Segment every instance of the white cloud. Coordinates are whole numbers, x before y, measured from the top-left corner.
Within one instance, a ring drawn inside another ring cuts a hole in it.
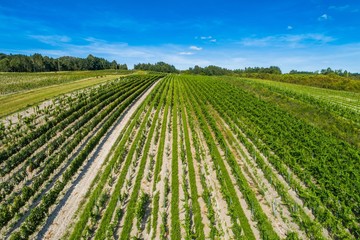
[[[84,38],[84,40],[90,43],[106,43],[107,41],[100,39],[99,39],[92,37],[86,37],[88,38]]]
[[[336,6],[332,5],[334,6],[329,6],[330,11],[331,10],[344,11],[349,9],[350,7],[350,5]]]
[[[330,16],[326,15],[328,14],[324,14],[322,15],[317,19],[320,21],[325,21],[330,19]]]
[[[217,39],[213,38],[213,36],[203,36],[199,37],[195,37],[195,39],[200,39],[205,41],[206,42],[210,42],[214,43],[217,42]]]
[[[43,43],[55,46],[62,43],[67,43],[71,41],[71,38],[67,36],[59,35],[28,35],[29,38],[35,39]]]
[[[321,34],[313,33],[308,34],[297,34],[299,35],[291,34],[279,35],[269,36],[261,38],[245,38],[239,42],[241,45],[249,47],[265,47],[269,46],[274,47],[283,47],[300,48],[304,47],[308,45],[320,45],[328,43],[336,40],[332,37]]]
[[[332,38],[321,34],[315,34],[269,36],[265,38],[254,39],[269,47],[255,48],[252,45],[248,46],[230,43],[225,46],[218,45],[216,48],[209,48],[193,54],[180,54],[191,52],[191,51],[180,52],[189,47],[182,45],[171,45],[171,44],[155,46],[134,46],[124,43],[112,43],[99,39],[90,38],[81,45],[77,45],[71,42],[64,43],[50,50],[43,49],[29,49],[23,50],[15,49],[4,49],[5,51],[13,53],[32,54],[37,52],[48,56],[57,57],[66,55],[70,56],[85,57],[90,54],[110,60],[115,60],[120,63],[127,63],[129,68],[140,62],[144,62],[155,63],[159,61],[163,61],[173,65],[180,69],[186,69],[195,65],[203,66],[215,65],[231,69],[236,69],[251,66],[267,67],[272,65],[279,66],[285,72],[295,69],[299,70],[312,71],[323,69],[329,67],[336,69],[345,69],[352,72],[360,72],[358,63],[360,60],[360,44],[349,44],[345,45],[327,44],[303,44],[307,47],[289,48],[294,41],[296,43],[304,41],[324,41],[333,40]],[[274,50],[274,44],[278,47]],[[248,39],[249,44],[252,39]]]
[[[197,51],[199,51],[203,49],[200,47],[194,46],[190,46],[189,49]]]
[[[292,30],[293,28],[293,27],[289,25],[290,26],[287,26],[288,31],[289,30]]]
[[[177,54],[184,55],[192,55],[195,53],[191,52],[180,52]]]

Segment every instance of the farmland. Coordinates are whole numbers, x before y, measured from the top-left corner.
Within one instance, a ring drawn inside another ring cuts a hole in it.
[[[106,81],[54,97],[51,102],[33,107],[3,119],[0,126],[0,163],[1,167],[0,212],[1,237],[12,239],[128,239],[133,237],[140,239],[360,239],[360,233],[360,139],[360,94],[270,81],[227,77],[213,77],[172,74],[133,74],[126,76],[109,76]]]
[[[2,117],[38,103],[47,99],[50,99],[62,94],[99,84],[123,75],[130,74],[130,71],[111,71],[108,70],[104,71],[90,71],[39,73],[0,73],[0,99],[1,103],[0,110],[0,117]]]

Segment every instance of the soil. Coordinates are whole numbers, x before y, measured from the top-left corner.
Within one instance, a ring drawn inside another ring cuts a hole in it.
[[[40,231],[39,238],[46,239],[60,239],[69,226],[76,211],[83,200],[92,183],[103,163],[120,134],[133,114],[159,81],[157,81],[135,102],[128,108],[116,123],[109,131],[106,137],[99,146],[96,147],[96,155],[94,155],[91,165],[86,172],[82,172],[82,178],[76,184],[72,186],[72,190],[70,195],[59,202],[60,208],[53,216],[49,216],[50,223],[52,224],[43,230],[44,234],[43,236]]]

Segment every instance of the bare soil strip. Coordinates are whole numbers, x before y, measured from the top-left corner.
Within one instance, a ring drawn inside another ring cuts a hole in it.
[[[157,151],[159,144],[160,140],[156,138],[157,132],[155,132],[152,139],[150,149],[148,156],[147,164],[144,177],[141,184],[141,192],[148,193],[151,198],[151,202],[155,201],[154,200],[154,196],[152,191],[152,187],[155,180],[154,176],[155,162],[157,158]],[[138,235],[145,239],[151,239],[151,232],[147,230],[149,230],[151,226],[151,213],[152,209],[150,204],[147,208],[144,221],[142,226],[142,230],[138,230]],[[163,115],[164,109],[162,109],[159,114],[158,122],[156,123],[159,134],[158,136],[160,137],[160,133],[161,125],[167,122],[163,123]],[[135,222],[135,217],[134,220]]]
[[[229,211],[228,206],[221,192],[221,186],[217,178],[216,173],[215,167],[211,157],[210,150],[207,146],[206,141],[203,136],[200,129],[197,129],[198,132],[192,134],[197,134],[200,142],[200,146],[202,150],[205,154],[202,159],[201,163],[197,163],[197,161],[194,161],[195,165],[197,165],[200,170],[206,177],[206,182],[209,188],[212,192],[212,199],[214,210],[216,215],[217,229],[219,230],[220,234],[223,239],[233,239],[234,237],[233,233],[231,230],[232,223],[229,215]],[[205,232],[205,236],[209,234],[209,232]]]
[[[86,172],[81,173],[81,178],[71,188],[71,193],[61,200],[57,206],[60,206],[58,211],[56,211],[54,216],[49,216],[48,222],[51,224],[47,224],[39,234],[38,237],[44,239],[60,239],[70,224],[75,212],[84,198],[91,184],[102,165],[106,157],[122,131],[133,114],[139,106],[153,89],[159,82],[158,80],[132,104],[125,111],[113,127],[109,131],[105,137],[95,150],[96,154],[91,158],[91,166],[86,169]]]
[[[201,163],[199,162],[194,158],[194,161],[193,161],[196,174],[195,176],[196,184],[197,189],[199,198],[197,199],[199,203],[201,212],[202,221],[204,225],[204,230],[205,236],[209,234],[211,230],[210,227],[210,223],[211,225],[209,218],[207,217],[208,211],[206,204],[203,197],[204,190],[201,184],[200,174],[201,172]],[[190,133],[190,142],[191,150],[193,157],[196,156],[196,150],[195,150],[192,136]],[[187,129],[184,130],[187,131]]]
[[[256,239],[261,239],[260,233],[257,227],[257,222],[254,221],[253,215],[251,209],[251,208],[246,201],[244,196],[239,187],[238,186],[236,179],[229,164],[226,160],[227,156],[227,153],[223,151],[219,145],[217,147],[221,155],[232,182],[235,187],[235,190],[241,206],[247,219],[253,233]],[[214,133],[212,132],[213,137],[215,137]],[[251,185],[249,181],[249,185],[252,186],[252,183]]]
[[[186,173],[188,172],[187,165],[182,163],[181,154],[182,150],[183,152],[184,145],[184,141],[182,133],[182,125],[181,116],[182,115],[178,114],[177,129],[178,134],[177,138],[178,146],[178,168],[179,190],[179,204],[178,202],[179,215],[181,226],[180,230],[181,232],[181,236],[186,236],[185,226],[186,222],[185,215],[186,217],[186,210],[185,206],[186,202],[185,198],[185,194],[188,194],[188,189],[186,189],[186,183],[189,187],[188,181],[188,177]],[[188,203],[191,201],[187,201],[187,205],[192,206]],[[182,178],[185,178],[185,182],[184,184],[184,179]]]
[[[168,217],[167,220],[167,228],[170,224],[170,210],[171,194],[165,195],[165,178],[169,179],[171,175],[171,150],[172,146],[171,127],[171,119],[172,114],[171,113],[173,109],[169,108],[169,113],[167,117],[167,121],[162,123],[167,124],[167,128],[165,136],[165,142],[163,156],[163,160],[160,172],[160,181],[156,185],[156,191],[153,192],[153,196],[155,196],[156,192],[159,192],[159,208],[158,215],[158,219],[156,228],[156,232],[152,233],[152,238],[157,239],[161,239],[161,225],[165,223],[163,223],[162,215],[166,212]],[[165,201],[167,202],[167,206],[165,208]]]

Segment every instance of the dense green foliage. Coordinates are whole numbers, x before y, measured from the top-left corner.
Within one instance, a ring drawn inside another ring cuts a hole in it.
[[[310,71],[304,71],[292,70],[288,73],[291,74],[318,74],[320,73],[324,75],[336,75],[340,76],[349,77],[357,79],[360,79],[360,77],[359,73],[351,73],[346,70],[343,71],[342,69],[334,70],[329,67],[330,68],[319,70],[321,71],[316,71],[312,72]]]
[[[8,55],[0,53],[0,72],[38,72],[61,71],[67,71],[90,70],[117,69],[122,70],[127,70],[127,64],[119,64],[114,60],[111,62],[103,58],[96,57],[90,54],[85,58],[73,57],[69,56],[65,56],[57,58],[52,58],[47,56],[43,56],[37,53],[29,56],[19,54],[13,55],[12,54]]]
[[[240,73],[238,74],[247,73],[255,73],[276,74],[282,74],[282,72],[279,67],[275,66],[271,66],[269,67],[248,67],[244,69],[237,69],[232,72],[236,73]]]
[[[143,63],[135,64],[134,67],[135,70],[141,70],[159,72],[171,73],[175,73],[180,72],[172,65],[168,64],[164,62],[158,62],[154,64],[147,63]]]
[[[253,79],[247,79],[235,77],[221,77],[225,80],[235,85],[240,87],[266,101],[279,107],[297,117],[306,121],[312,125],[322,129],[339,138],[355,146],[360,147],[360,93],[356,93],[347,91],[342,91],[320,88],[316,88],[308,86],[291,84],[282,82]]]
[[[186,73],[191,74],[206,75],[210,76],[217,75],[233,75],[234,73],[238,74],[249,73],[259,73],[276,74],[280,74],[282,73],[279,67],[273,66],[267,67],[269,68],[259,67],[249,67],[244,69],[240,69],[232,70],[224,68],[217,66],[211,65],[204,67],[200,67],[196,65],[194,68],[190,68],[187,70],[183,72]]]
[[[264,67],[249,67],[242,69],[238,69],[232,70],[212,65],[205,67],[200,67],[196,65],[194,68],[190,68],[187,70],[183,71],[183,73],[199,75],[218,76],[227,75],[269,80],[298,84],[330,89],[360,92],[360,86],[359,75],[340,70],[333,70],[330,68],[314,72],[308,72],[292,70],[289,74],[283,74],[280,68],[276,66]]]
[[[198,78],[197,85],[199,89],[209,89],[206,99],[216,106],[219,111],[223,109],[232,114],[238,125],[247,135],[266,155],[273,162],[276,167],[280,167],[278,161],[285,163],[307,186],[308,192],[299,192],[305,203],[334,236],[342,237],[348,234],[343,230],[335,226],[341,223],[355,236],[359,236],[358,218],[359,214],[358,198],[360,190],[358,176],[355,170],[359,167],[359,149],[352,147],[340,140],[335,138],[320,130],[311,126],[281,110],[275,106],[265,102],[244,91],[240,88],[229,87],[224,81]],[[353,176],[352,179],[346,176]]]
[[[197,65],[193,67],[195,68],[190,68],[187,70],[183,72],[189,74],[210,75],[208,76],[215,75],[222,75],[231,74],[232,72],[232,71],[225,68],[220,67],[212,65],[202,68]]]

